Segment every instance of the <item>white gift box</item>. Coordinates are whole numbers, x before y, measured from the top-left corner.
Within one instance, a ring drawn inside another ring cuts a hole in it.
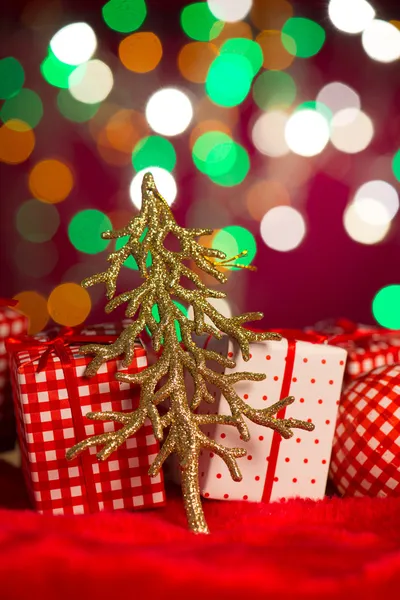
[[[324,498],[338,407],[347,352],[343,349],[325,344],[284,339],[251,344],[249,361],[245,362],[236,343],[225,336],[220,340],[211,339],[207,347],[236,360],[236,367],[226,372],[247,371],[266,374],[266,379],[260,382],[246,381],[235,384],[235,391],[254,408],[263,409],[290,395],[295,396],[295,402],[281,410],[276,416],[310,421],[316,426],[313,432],[293,428],[293,437],[284,440],[277,432],[246,420],[252,438],[248,442],[244,442],[235,428],[223,425],[205,426],[204,430],[209,437],[227,447],[244,447],[248,455],[237,460],[242,474],[241,482],[233,482],[227,467],[220,457],[205,450],[201,453],[199,468],[199,482],[202,496],[207,498],[266,502],[292,497],[317,499]],[[202,411],[230,414],[229,405],[217,388],[210,389],[216,399],[213,405],[200,405]],[[213,368],[222,369],[217,363],[213,363]]]

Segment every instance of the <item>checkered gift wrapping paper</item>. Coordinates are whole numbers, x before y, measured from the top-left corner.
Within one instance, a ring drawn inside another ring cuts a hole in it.
[[[351,383],[344,391],[340,405],[333,447],[330,477],[340,493],[349,496],[400,496],[400,364],[378,367]]]
[[[132,437],[105,461],[98,461],[96,454],[99,448],[92,447],[72,461],[66,461],[65,452],[78,441],[69,394],[61,361],[52,351],[49,356],[46,368],[40,372],[36,372],[40,357],[47,348],[18,351],[11,356],[11,366],[15,405],[25,479],[34,505],[39,512],[58,514],[78,514],[103,510],[147,508],[166,504],[162,473],[152,478],[146,474],[159,449],[149,421]],[[107,361],[93,378],[84,378],[83,374],[92,357],[80,355],[78,345],[69,345],[79,398],[78,412],[84,426],[85,437],[110,431],[119,426],[113,422],[91,421],[84,416],[89,412],[108,411],[132,411],[137,407],[140,388],[115,380],[115,372],[139,372],[147,366],[146,352],[138,340],[134,358],[128,369],[123,369],[120,361]],[[115,335],[122,331],[115,326],[108,324],[80,331],[89,339],[95,335]]]

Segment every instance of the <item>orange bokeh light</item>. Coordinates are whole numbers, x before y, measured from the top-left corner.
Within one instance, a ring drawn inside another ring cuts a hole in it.
[[[48,159],[38,162],[32,169],[29,176],[29,187],[35,198],[47,203],[58,203],[64,200],[70,193],[74,184],[74,179],[71,169],[64,163],[57,159]]]
[[[219,52],[217,46],[212,43],[206,42],[192,42],[183,46],[178,56],[178,66],[181,73],[187,80],[196,83],[204,83],[206,80],[207,73],[212,62]]]
[[[36,291],[23,291],[14,296],[14,297],[18,302],[16,309],[28,317],[29,321],[29,328],[28,330],[29,334],[35,334],[43,330],[48,322],[49,316],[47,305],[47,299]]]
[[[268,0],[267,2],[264,0],[253,0],[253,5],[250,14],[250,18],[253,23],[259,30],[276,29],[281,29],[286,21],[293,16],[293,8],[288,0]]]
[[[66,326],[75,326],[81,324],[86,318],[90,312],[91,308],[91,299],[89,293],[79,285],[75,283],[63,283],[52,290],[47,303],[49,314],[56,323]]]
[[[276,206],[291,204],[289,192],[281,182],[273,180],[260,180],[253,184],[248,191],[246,195],[246,203],[249,214],[256,220],[260,221],[268,210]]]
[[[209,120],[215,120],[226,124],[230,127],[233,128],[238,121],[239,117],[239,110],[237,106],[231,107],[229,108],[220,106],[215,104],[205,95],[196,105],[195,116],[197,122]]]
[[[163,51],[160,39],[152,32],[139,32],[128,36],[120,42],[118,51],[121,62],[127,69],[139,73],[144,73],[154,70],[159,63],[162,57]]]
[[[253,39],[253,36],[251,27],[248,23],[241,21],[236,22],[226,22],[221,32],[218,37],[213,40],[213,44],[219,47],[226,41],[233,38],[242,38]]]
[[[139,112],[134,110],[122,109],[113,114],[109,119],[103,131],[109,146],[120,152],[129,154],[129,162],[131,159],[131,155],[134,148],[138,141],[149,134],[150,130],[144,115]],[[105,144],[100,132],[100,142],[97,138],[98,143]]]
[[[220,131],[232,136],[232,130],[227,124],[217,120],[209,119],[210,120],[203,121],[196,125],[191,132],[189,142],[190,148],[192,149],[196,141],[199,137],[205,133],[212,131]]]
[[[35,145],[35,136],[33,130],[23,121],[16,119],[12,119],[4,123],[0,128],[0,161],[9,164],[18,164],[24,162],[29,157],[33,150]]]
[[[109,164],[116,166],[121,166],[128,165],[131,161],[131,154],[124,151],[121,151],[112,146],[108,138],[106,129],[104,129],[97,135],[97,149],[99,153],[103,160]]]
[[[265,69],[276,70],[283,70],[289,67],[293,62],[295,57],[286,50],[282,43],[281,36],[281,32],[277,30],[264,30],[257,36],[256,40],[259,44],[262,50],[264,59],[263,62],[263,66]]]

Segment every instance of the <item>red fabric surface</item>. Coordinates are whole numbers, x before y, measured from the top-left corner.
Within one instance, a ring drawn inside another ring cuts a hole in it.
[[[266,598],[279,599],[396,598],[400,583],[400,499],[329,499],[319,502],[296,500],[268,505],[233,502],[205,502],[205,513],[213,533],[209,536],[195,536],[186,530],[184,513],[179,497],[172,491],[166,508],[133,513],[120,512],[70,517],[41,516],[27,509],[20,470],[0,462],[0,597],[4,600],[40,599],[51,600],[107,599],[120,597],[147,598],[200,598],[235,599]]]

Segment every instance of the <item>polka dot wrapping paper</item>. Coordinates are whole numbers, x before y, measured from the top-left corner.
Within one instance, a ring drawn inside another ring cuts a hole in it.
[[[141,342],[137,341],[135,354],[129,369],[122,368],[121,362],[113,360],[102,365],[97,374],[90,378],[84,377],[84,372],[92,357],[79,354],[79,344],[66,339],[61,351],[48,351],[49,347],[42,343],[49,339],[44,335],[33,338],[32,348],[12,352],[10,359],[15,410],[25,479],[33,504],[40,513],[77,514],[106,510],[147,508],[166,504],[162,473],[151,479],[146,472],[160,449],[149,421],[105,462],[98,461],[95,447],[72,461],[66,460],[66,451],[76,443],[89,436],[111,431],[117,425],[113,422],[91,421],[84,416],[89,412],[108,411],[131,411],[137,408],[140,388],[115,380],[115,372],[139,372],[147,366],[146,352]],[[99,341],[96,336],[108,337],[118,335],[122,328],[108,323],[79,332],[89,342]],[[46,350],[48,354],[46,367],[38,373],[38,366]],[[67,353],[68,361],[62,360],[62,351]]]
[[[247,421],[251,436],[250,442],[242,441],[237,431],[230,427],[219,425],[207,427],[207,434],[217,441],[229,447],[245,447],[247,456],[237,460],[243,477],[241,482],[234,482],[222,460],[211,453],[203,451],[200,461],[200,486],[203,497],[217,499],[267,502],[290,497],[323,498],[325,491],[336,419],[342,384],[346,354],[345,350],[330,345],[283,339],[279,342],[269,341],[250,345],[251,359],[244,363],[237,344],[225,336],[220,340],[212,340],[207,347],[235,359],[237,367],[226,371],[246,371],[266,373],[266,380],[259,382],[244,381],[235,386],[236,391],[254,408],[264,408],[270,406],[286,395],[294,395],[295,402],[278,413],[279,417],[294,418],[312,422],[316,429],[312,432],[294,429],[292,438],[285,440],[272,430]],[[229,408],[225,400],[215,388],[216,403],[209,407],[214,411],[229,415]]]

